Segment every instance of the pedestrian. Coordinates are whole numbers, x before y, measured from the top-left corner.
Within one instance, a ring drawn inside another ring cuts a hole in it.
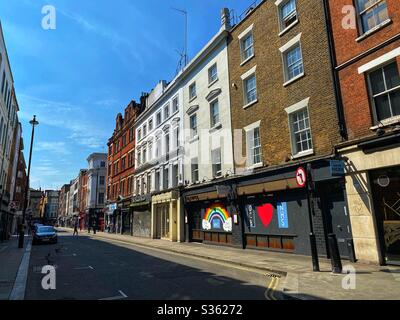
[[[73,236],[77,235],[78,237],[78,225],[79,223],[77,218],[74,225],[74,231]]]

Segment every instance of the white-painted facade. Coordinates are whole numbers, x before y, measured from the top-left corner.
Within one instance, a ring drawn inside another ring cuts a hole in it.
[[[151,93],[147,99],[147,107],[138,118],[135,125],[136,139],[135,159],[136,167],[136,172],[134,182],[135,195],[141,195],[173,188],[183,183],[184,179],[183,172],[183,154],[181,134],[183,129],[182,120],[182,105],[183,97],[181,89],[178,82],[175,80],[168,84],[162,80]]]
[[[88,170],[87,174],[88,178],[87,191],[87,209],[96,208],[103,208],[105,204],[106,185],[107,165],[107,154],[103,153],[93,153],[87,158],[88,164]]]

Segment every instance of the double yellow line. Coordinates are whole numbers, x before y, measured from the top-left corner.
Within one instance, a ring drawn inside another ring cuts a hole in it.
[[[267,287],[267,290],[265,295],[267,299],[272,300],[278,300],[277,296],[276,298],[275,296],[276,290],[279,284],[280,276],[274,275],[267,275],[272,278],[272,279]]]

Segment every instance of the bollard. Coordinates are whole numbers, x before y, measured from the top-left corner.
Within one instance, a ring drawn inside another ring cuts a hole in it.
[[[342,264],[340,255],[338,245],[337,239],[335,234],[329,234],[328,237],[328,241],[330,252],[332,268],[332,272],[336,274],[341,274],[342,272]]]
[[[310,233],[310,242],[312,258],[313,267],[313,271],[315,272],[319,272],[320,270],[318,255],[317,249],[316,238],[314,234],[312,233]]]

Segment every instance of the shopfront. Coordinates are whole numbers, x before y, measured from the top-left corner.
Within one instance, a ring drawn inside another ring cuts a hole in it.
[[[151,195],[147,195],[142,195],[133,197],[130,207],[130,211],[132,215],[132,235],[138,237],[151,238]]]
[[[378,264],[400,264],[400,165],[400,134],[393,133],[380,137],[372,137],[364,140],[355,145],[343,146],[337,149],[346,162],[346,186],[349,211],[353,232],[356,255],[361,260]]]
[[[179,189],[167,192],[153,195],[152,200],[152,226],[151,237],[154,239],[163,239],[173,241],[182,241],[183,237],[181,230],[183,230],[182,226],[180,193]]]
[[[185,193],[185,206],[186,236],[187,241],[194,242],[198,242],[222,245],[242,246],[241,233],[238,223],[238,218],[237,211],[234,204],[228,199],[232,189],[228,186],[224,185],[211,185],[207,187],[188,189]]]

